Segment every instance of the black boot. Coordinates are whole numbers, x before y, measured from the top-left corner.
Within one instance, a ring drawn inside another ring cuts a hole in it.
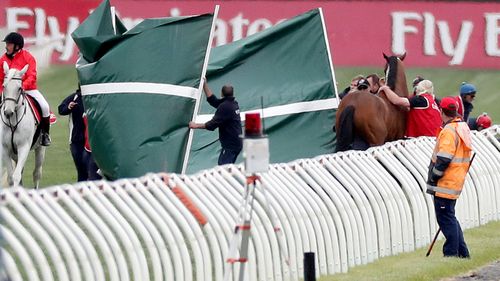
[[[50,116],[48,117],[43,117],[41,121],[41,145],[44,146],[50,146],[51,142],[50,135],[49,137],[50,125]]]

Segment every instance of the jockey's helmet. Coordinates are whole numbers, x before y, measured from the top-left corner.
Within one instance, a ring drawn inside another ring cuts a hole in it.
[[[7,43],[11,43],[17,46],[18,46],[19,49],[22,49],[24,46],[24,39],[22,35],[16,32],[11,32],[5,37],[3,41]]]

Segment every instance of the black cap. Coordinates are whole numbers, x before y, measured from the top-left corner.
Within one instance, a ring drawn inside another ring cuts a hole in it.
[[[7,43],[11,43],[18,46],[22,49],[24,46],[24,39],[22,35],[16,32],[11,32],[5,37],[3,41]]]
[[[369,82],[365,79],[360,79],[359,81],[358,79],[357,88],[359,90],[364,90],[369,88],[370,86]]]

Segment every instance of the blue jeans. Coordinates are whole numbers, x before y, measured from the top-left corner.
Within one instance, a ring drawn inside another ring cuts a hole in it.
[[[234,150],[226,149],[222,148],[221,152],[218,159],[218,165],[231,164],[233,164],[236,160],[241,150]]]
[[[446,240],[443,246],[443,253],[445,257],[452,257],[469,258],[469,252],[466,244],[464,240],[463,233],[459,223],[455,215],[455,208],[456,200],[442,198],[434,196],[434,202],[435,210],[437,221]]]

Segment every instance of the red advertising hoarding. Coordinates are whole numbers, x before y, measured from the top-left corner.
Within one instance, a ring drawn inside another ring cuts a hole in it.
[[[500,3],[469,2],[368,1],[172,1],[112,0],[111,3],[124,23],[129,28],[144,18],[187,15],[213,12],[215,4],[221,5],[214,41],[218,46],[252,34],[286,19],[311,9],[321,7],[324,14],[334,65],[339,66],[380,66],[382,52],[400,54],[407,52],[406,65],[414,67],[446,67],[496,69],[500,69]],[[74,63],[77,51],[70,34],[101,1],[91,0],[4,0],[0,5],[0,27],[10,31],[17,31],[26,36],[28,45],[33,44],[39,45],[53,43],[52,58],[53,63]]]

